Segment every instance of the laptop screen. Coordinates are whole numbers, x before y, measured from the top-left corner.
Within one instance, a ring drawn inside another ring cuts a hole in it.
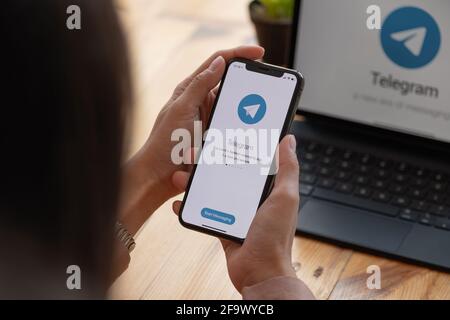
[[[310,112],[420,136],[450,143],[450,1],[446,0],[414,1],[392,0],[381,0],[375,1],[381,10],[381,29],[369,30],[366,23],[369,16],[366,12],[369,6],[373,4],[373,0],[303,0],[301,3],[294,61],[294,67],[302,71],[306,80],[306,84],[299,109]]]

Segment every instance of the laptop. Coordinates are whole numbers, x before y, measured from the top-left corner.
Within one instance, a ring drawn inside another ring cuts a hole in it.
[[[450,271],[450,1],[426,1],[382,0],[376,1],[381,10],[381,29],[369,29],[366,24],[368,7],[374,3],[370,0],[303,0],[296,2],[290,65],[304,74],[306,82],[299,109],[305,120],[295,123],[292,130],[298,141],[298,155],[301,167],[300,184],[301,201],[298,226],[298,232],[336,243]]]

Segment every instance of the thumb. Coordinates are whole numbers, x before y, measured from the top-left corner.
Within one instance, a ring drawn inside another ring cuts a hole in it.
[[[200,105],[204,102],[210,91],[214,89],[220,81],[223,75],[225,68],[225,61],[222,56],[218,56],[209,66],[209,67],[194,77],[194,78],[180,97],[179,100],[180,104],[184,106],[198,107]]]
[[[274,192],[285,192],[288,194],[295,193],[293,194],[298,195],[299,182],[299,165],[298,160],[296,154],[296,138],[292,135],[288,135],[284,137],[279,146],[279,166],[277,176],[275,177]]]
[[[299,204],[299,167],[296,155],[296,142],[294,136],[288,134],[281,142],[278,147],[279,153],[279,166],[278,171],[273,188],[269,196],[260,208],[250,228],[246,241],[260,241],[261,234],[271,234],[271,241],[273,245],[282,244],[284,248],[291,248],[296,229]]]

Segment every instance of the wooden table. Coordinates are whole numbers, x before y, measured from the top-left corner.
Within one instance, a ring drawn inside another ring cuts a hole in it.
[[[209,55],[216,50],[255,42],[252,26],[247,15],[247,0],[220,1],[216,0],[118,0],[118,6],[129,38],[135,84],[135,122],[133,127],[131,153],[141,146],[147,137],[159,111],[169,97],[174,87]],[[234,288],[228,278],[224,256],[219,242],[214,238],[182,228],[171,210],[170,200],[155,213],[137,235],[137,246],[132,255],[132,262],[129,268],[116,282],[111,289],[111,297],[121,299],[241,299],[240,295]],[[293,262],[297,269],[298,276],[305,281],[319,299],[450,299],[450,275],[411,265],[362,253],[302,237],[296,237],[293,252]],[[380,265],[382,276],[382,290],[369,290],[366,286],[367,275],[366,270],[369,265]]]

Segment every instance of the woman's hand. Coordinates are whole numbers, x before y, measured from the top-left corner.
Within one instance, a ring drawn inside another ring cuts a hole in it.
[[[237,290],[241,292],[244,287],[248,287],[272,278],[280,276],[297,277],[292,266],[291,257],[292,246],[296,228],[299,203],[299,167],[296,152],[296,142],[294,136],[290,135],[284,138],[279,146],[279,167],[274,186],[269,196],[259,209],[252,223],[246,238],[242,245],[226,240],[221,240],[226,255],[228,271],[230,278]],[[172,179],[175,186],[182,191],[186,186],[189,174],[185,172],[176,172]],[[178,213],[182,202],[176,201],[173,205],[174,212]]]
[[[201,120],[204,128],[207,121],[216,96],[216,89],[224,73],[226,62],[232,58],[239,57],[250,59],[261,59],[264,53],[264,49],[257,46],[241,46],[233,49],[218,51],[209,58],[192,74],[177,86],[171,97],[158,116],[149,138],[139,152],[128,161],[124,168],[123,189],[121,203],[121,220],[131,233],[135,233],[147,219],[151,213],[167,200],[180,192],[171,182],[171,177],[176,170],[188,170],[188,166],[174,164],[171,158],[172,149],[178,142],[171,142],[172,133],[177,129],[187,129],[193,137],[194,120]]]

